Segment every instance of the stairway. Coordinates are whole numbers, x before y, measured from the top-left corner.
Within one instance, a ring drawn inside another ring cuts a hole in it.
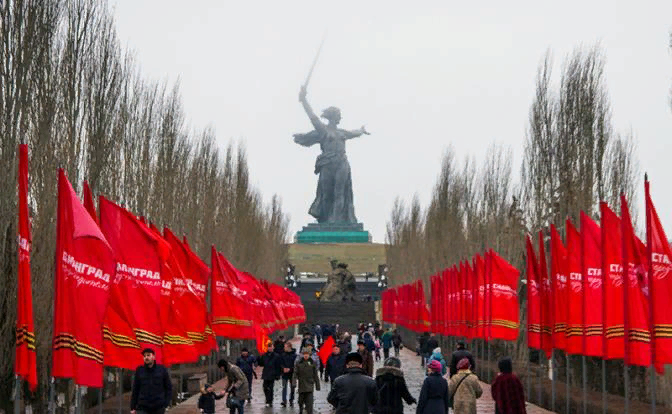
[[[340,324],[340,331],[355,332],[359,323],[364,322],[373,322],[375,319],[375,306],[374,302],[325,302],[311,301],[303,303],[306,313],[307,320],[300,328],[304,326],[311,326],[314,324]]]

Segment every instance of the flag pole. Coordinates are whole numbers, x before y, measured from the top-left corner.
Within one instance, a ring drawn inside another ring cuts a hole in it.
[[[543,376],[544,370],[542,360],[545,356],[545,354],[543,350],[539,350],[539,374],[538,385],[539,383],[537,395],[538,393],[538,402],[539,406],[543,406],[542,399],[542,386]]]
[[[570,371],[571,373],[570,366],[570,360],[569,355],[566,350],[565,352],[566,362],[566,413],[569,414],[570,412]]]
[[[122,414],[122,405],[123,383],[123,368],[117,368],[118,380],[118,414]]]
[[[49,388],[49,396],[48,411],[50,414],[54,414],[55,412],[55,389],[54,391],[55,383],[55,378],[51,377]]]
[[[652,250],[653,237],[651,232],[652,228],[652,220],[650,208],[650,186],[647,173],[645,173],[644,180],[645,185],[646,213],[646,221],[647,257],[649,265],[648,268],[648,282],[649,304],[649,318],[650,322],[649,329],[650,333],[651,355],[651,410],[652,414],[656,414],[656,384],[655,363],[656,359],[655,326],[654,311],[655,313],[654,300],[654,295],[655,289],[653,289],[654,272]]]
[[[555,351],[553,348],[551,351],[551,357],[549,365],[551,369],[552,392],[551,407],[551,411],[555,411],[556,392],[555,369],[554,359]]]
[[[606,363],[604,359],[603,358],[601,363],[602,367],[602,410],[603,414],[607,414],[606,393]]]
[[[14,404],[14,414],[20,414],[20,405],[22,397],[21,394],[21,380],[20,376],[16,375],[15,376],[15,383]]]
[[[583,382],[582,386],[583,402],[583,414],[587,414],[587,375],[586,356],[582,354],[582,372]],[[585,335],[584,337],[584,342],[585,340]],[[584,347],[584,351],[585,353],[585,349]]]
[[[103,387],[99,388],[98,396],[98,400],[99,404],[98,405],[98,414],[102,414],[103,410],[103,398],[104,380],[103,382]]]
[[[623,289],[624,311],[624,393],[625,403],[624,410],[625,414],[629,414],[629,372],[628,368],[629,358],[629,337],[630,337],[628,308],[629,272],[629,266],[625,233],[624,229],[626,225],[623,217],[624,207],[624,194],[621,189],[620,199],[621,197],[621,227],[622,249],[622,271]]]

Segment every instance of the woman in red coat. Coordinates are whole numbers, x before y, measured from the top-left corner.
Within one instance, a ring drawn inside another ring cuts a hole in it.
[[[508,356],[499,361],[498,366],[500,371],[492,385],[491,390],[492,396],[495,402],[495,410],[496,414],[526,414],[525,399],[523,385],[519,379],[512,371],[512,360]]]

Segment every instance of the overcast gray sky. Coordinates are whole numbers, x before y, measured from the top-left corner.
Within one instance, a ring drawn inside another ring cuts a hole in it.
[[[488,145],[495,141],[510,146],[514,150],[515,176],[517,180],[529,107],[533,96],[536,70],[547,48],[551,48],[555,57],[557,81],[562,60],[575,46],[600,41],[607,56],[606,77],[612,104],[614,126],[617,131],[633,130],[637,138],[639,161],[652,180],[652,194],[668,236],[672,236],[672,165],[672,112],[668,103],[672,84],[672,57],[667,48],[672,21],[672,0],[608,1],[567,0],[562,2],[526,1],[330,1],[117,0],[113,1],[121,42],[135,50],[144,75],[157,79],[181,80],[186,114],[192,127],[214,126],[222,147],[232,138],[246,143],[253,180],[267,199],[275,192],[282,197],[284,209],[290,214],[292,234],[313,219],[306,213],[315,193],[316,177],[312,172],[319,147],[305,148],[293,143],[291,134],[312,129],[298,101],[298,94],[325,29],[329,34],[309,88],[308,100],[317,111],[331,105],[342,108],[342,126],[350,130],[365,124],[372,135],[348,142],[348,155],[352,170],[356,213],[377,242],[385,241],[385,225],[396,195],[410,199],[415,192],[426,206],[446,147],[451,143],[460,159],[469,154],[481,161]],[[639,200],[639,212],[644,211],[642,194]]]

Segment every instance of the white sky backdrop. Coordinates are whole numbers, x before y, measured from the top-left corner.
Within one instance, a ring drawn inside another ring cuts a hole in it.
[[[426,206],[446,147],[451,143],[459,159],[472,154],[480,163],[489,144],[496,141],[510,146],[514,152],[514,177],[517,182],[529,109],[533,96],[536,70],[548,47],[554,52],[556,82],[563,59],[575,47],[600,41],[607,57],[606,77],[611,99],[615,131],[635,132],[642,172],[649,171],[654,199],[669,236],[672,232],[672,162],[672,113],[669,102],[672,79],[672,55],[667,47],[672,26],[672,0],[619,1],[460,1],[319,1],[113,0],[121,42],[135,50],[144,75],[157,79],[180,82],[190,128],[215,127],[222,149],[231,138],[246,143],[252,178],[267,200],[276,192],[282,197],[284,209],[291,215],[291,234],[313,219],[306,213],[315,193],[316,177],[312,173],[319,147],[305,148],[292,143],[292,133],[310,131],[312,127],[297,100],[298,93],[325,29],[328,37],[309,88],[308,99],[316,111],[334,105],[342,108],[344,128],[353,129],[365,124],[373,135],[348,142],[348,155],[352,169],[356,214],[377,242],[384,242],[386,222],[396,195],[409,199],[416,193]],[[639,212],[643,212],[643,194],[639,199]]]

